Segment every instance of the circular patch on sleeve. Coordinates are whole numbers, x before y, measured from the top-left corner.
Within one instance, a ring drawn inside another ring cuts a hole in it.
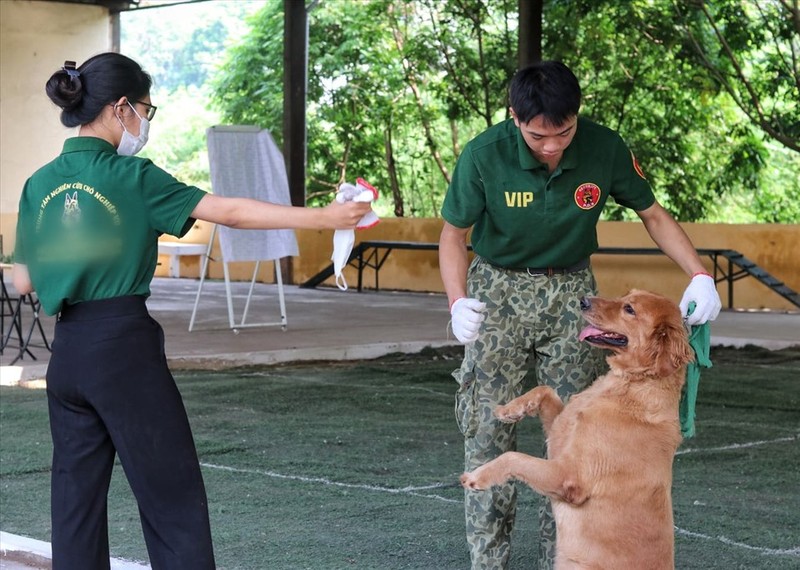
[[[635,156],[631,150],[631,155],[633,166],[633,167],[636,172],[641,178],[646,180],[646,178],[641,167],[640,166]]]
[[[601,192],[599,187],[595,184],[591,183],[584,183],[577,188],[574,194],[574,199],[577,206],[584,210],[589,210],[595,207],[599,202]]]

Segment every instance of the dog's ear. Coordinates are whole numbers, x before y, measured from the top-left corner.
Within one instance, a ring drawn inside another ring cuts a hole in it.
[[[651,346],[647,350],[654,356],[654,367],[659,376],[669,376],[683,366],[694,360],[694,354],[688,341],[688,335],[683,326],[670,322],[662,322],[657,326],[650,339]]]

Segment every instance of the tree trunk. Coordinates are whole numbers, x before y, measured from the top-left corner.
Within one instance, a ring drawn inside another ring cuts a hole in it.
[[[404,216],[404,203],[398,180],[395,162],[393,153],[391,124],[387,124],[384,133],[384,143],[387,168],[390,181],[395,216],[400,218]]]
[[[455,120],[451,119],[450,122],[450,128],[452,145],[453,153],[457,160],[460,155],[460,146],[459,137],[458,124]]]
[[[446,182],[450,184],[450,174],[442,159],[433,134],[433,129],[427,117],[424,103],[422,98],[414,69],[412,64],[405,56],[404,47],[405,39],[394,18],[392,18],[392,32],[398,51],[401,55],[402,65],[405,72],[405,79],[414,96],[418,108],[421,121],[426,142],[433,159]],[[392,5],[389,8],[391,16],[393,9]]]

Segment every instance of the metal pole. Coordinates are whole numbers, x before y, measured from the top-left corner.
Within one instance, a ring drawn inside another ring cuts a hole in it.
[[[284,99],[283,150],[292,205],[305,206],[306,151],[306,114],[308,20],[305,3],[301,0],[284,0]]]

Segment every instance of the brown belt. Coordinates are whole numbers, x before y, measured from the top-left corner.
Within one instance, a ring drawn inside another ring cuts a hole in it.
[[[577,272],[588,268],[590,264],[590,260],[588,257],[571,266],[564,268],[551,267],[543,268],[521,267],[508,267],[494,266],[500,269],[507,271],[520,272],[526,272],[530,275],[545,275],[549,276],[567,274]]]

